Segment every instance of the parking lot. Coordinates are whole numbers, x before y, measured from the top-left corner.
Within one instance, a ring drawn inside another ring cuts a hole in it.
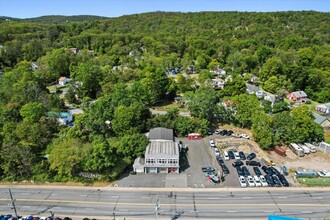
[[[242,138],[238,138],[230,136],[215,134],[196,140],[189,140],[186,138],[178,138],[178,141],[180,141],[189,148],[184,161],[180,161],[180,174],[168,174],[164,173],[154,174],[147,174],[129,175],[123,178],[115,184],[115,186],[128,187],[152,187],[171,188],[169,187],[184,188],[188,187],[195,188],[210,188],[233,187],[241,187],[239,180],[239,176],[235,167],[231,165],[236,159],[224,160],[223,155],[223,151],[242,151],[246,156],[252,152],[258,155],[252,160],[261,163],[261,165],[266,165],[265,160],[262,161],[262,151],[258,148],[254,146],[253,141]],[[208,175],[204,172],[202,172],[202,168],[207,166],[212,166],[215,170],[215,175],[221,179],[220,184],[216,184],[208,179]],[[226,165],[229,171],[229,174],[225,174],[219,163],[214,150],[215,148],[210,146],[210,140],[213,140],[219,152],[224,164]],[[246,166],[246,160],[242,160],[243,165],[252,177],[256,175],[253,169],[253,166]],[[260,167],[259,170],[263,176],[267,174]],[[294,185],[292,178],[288,178],[290,185]],[[279,166],[277,169],[281,171]]]

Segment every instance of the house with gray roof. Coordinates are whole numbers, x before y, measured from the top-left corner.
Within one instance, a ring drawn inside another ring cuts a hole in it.
[[[144,173],[179,173],[179,154],[180,154],[178,141],[176,143],[174,136],[173,131],[174,130],[160,127],[158,127],[150,130],[147,136],[149,140],[148,146],[147,146],[144,159],[144,165],[141,161],[141,159],[135,161],[133,168],[138,168],[141,170],[142,163],[144,167]]]
[[[298,101],[305,102],[308,96],[307,95],[304,91],[298,91],[290,93],[287,96],[288,99],[294,101]]]
[[[314,112],[313,113],[314,118],[315,116],[314,122],[320,125],[325,129],[329,129],[330,127],[330,119],[326,117],[320,115]]]
[[[329,114],[330,112],[330,103],[325,103],[323,104],[317,105],[315,108],[315,110],[321,112],[325,114]]]

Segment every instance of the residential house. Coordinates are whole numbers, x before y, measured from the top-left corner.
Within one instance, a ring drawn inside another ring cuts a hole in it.
[[[275,95],[269,94],[270,93],[265,93],[264,100],[267,100],[271,102],[271,104],[272,108],[275,103],[276,101],[276,99]]]
[[[210,71],[210,72],[216,74],[219,78],[221,76],[225,76],[226,75],[226,71],[223,69],[219,68],[219,66],[216,67],[211,70]]]
[[[148,134],[149,143],[146,149],[145,155],[144,172],[147,173],[179,173],[179,144],[175,141],[172,129],[162,128],[163,127],[158,127],[150,130]],[[135,167],[139,166],[136,162]]]
[[[258,83],[259,82],[259,78],[255,75],[254,74],[251,76],[251,80],[249,80],[253,83]]]
[[[304,91],[297,91],[295,92],[289,93],[287,96],[288,99],[292,101],[296,101],[297,103],[297,101],[301,102],[305,102],[308,96],[307,95]]]
[[[315,117],[314,122],[315,122],[320,125],[321,125],[323,129],[329,129],[330,127],[330,119],[326,117],[325,117],[313,112],[313,116]]]
[[[72,53],[77,54],[79,53],[79,49],[77,48],[69,48],[70,51],[72,51]]]
[[[71,80],[70,78],[64,77],[60,77],[58,81],[59,85],[63,86]]]
[[[330,103],[325,103],[323,104],[317,105],[315,108],[315,110],[321,112],[325,114],[329,114],[330,112]]]
[[[249,94],[257,94],[255,95],[259,98],[262,98],[264,94],[262,90],[258,87],[257,86],[246,83],[246,92]]]
[[[67,125],[73,121],[73,117],[71,113],[69,112],[61,112],[59,113],[58,122],[62,125]]]
[[[218,77],[216,78],[211,80],[211,84],[214,89],[223,89],[225,84],[225,80],[222,79]]]

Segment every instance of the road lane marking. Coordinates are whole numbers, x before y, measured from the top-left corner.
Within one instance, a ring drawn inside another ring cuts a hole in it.
[[[225,212],[232,213],[236,213],[237,211],[228,210]]]
[[[211,204],[213,203],[208,204],[204,203],[183,203],[181,204],[177,203],[176,206],[194,206],[194,205],[203,207],[213,206],[211,207],[232,206],[261,206],[259,207],[266,206],[275,206],[273,207],[282,206],[290,206],[311,207],[330,207],[330,203],[328,204],[317,204],[297,203],[293,204],[281,203],[274,204],[274,203],[265,204],[265,203],[260,204],[244,203],[222,203],[224,204],[219,203]],[[154,206],[154,203],[144,203],[122,202],[104,202],[90,201],[68,200],[57,200],[25,199],[16,199],[16,202],[32,202],[53,203],[67,203],[88,204],[110,205],[127,205],[144,206],[148,205],[149,206]],[[162,203],[162,206],[171,206],[174,204],[170,203]],[[5,199],[0,199],[0,201],[8,201]]]

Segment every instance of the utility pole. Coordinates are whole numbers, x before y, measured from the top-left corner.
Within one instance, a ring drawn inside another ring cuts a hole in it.
[[[17,211],[15,205],[15,200],[13,198],[11,190],[9,188],[9,192],[11,200],[12,209],[14,209],[15,213],[15,217],[18,219]]]

